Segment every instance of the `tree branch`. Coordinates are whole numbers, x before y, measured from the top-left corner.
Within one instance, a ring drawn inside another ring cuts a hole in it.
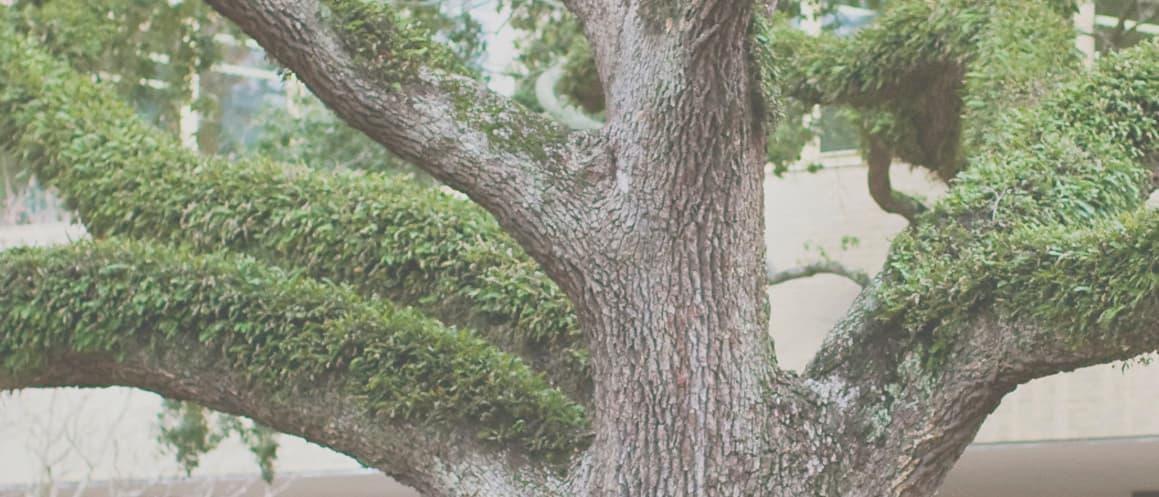
[[[879,139],[869,136],[870,147],[867,159],[868,167],[867,179],[870,194],[874,201],[886,212],[903,216],[911,225],[916,224],[918,215],[926,211],[926,207],[914,197],[893,190],[890,177],[890,167],[892,160],[892,153]]]
[[[50,250],[19,250],[0,253],[0,374],[0,388],[122,385],[148,389],[174,399],[193,401],[224,412],[249,416],[262,423],[343,452],[430,495],[542,495],[533,487],[559,485],[553,472],[586,444],[586,423],[582,409],[542,382],[516,359],[494,349],[468,332],[449,330],[411,311],[396,309],[383,302],[361,300],[347,290],[317,283],[237,257],[199,257],[146,245],[103,242],[78,244]]]
[[[866,475],[889,475],[899,495],[922,495],[931,492],[1001,398],[1022,382],[1074,368],[1127,358],[1157,350],[1159,341],[1159,281],[1154,278],[1154,262],[1159,255],[1159,212],[1140,207],[1150,187],[1150,171],[1142,161],[1156,153],[1159,119],[1159,45],[1151,44],[1103,58],[1097,71],[1069,83],[1031,112],[1022,112],[1004,138],[973,156],[971,167],[917,227],[896,237],[884,272],[864,291],[845,320],[835,328],[806,370],[805,381],[829,407],[841,433],[878,441],[851,458],[866,461]],[[1123,89],[1122,81],[1145,82]]]
[[[792,280],[814,276],[820,274],[832,274],[846,278],[858,285],[863,287],[869,283],[870,279],[865,272],[847,267],[837,261],[826,260],[777,271],[769,264],[767,275],[767,282],[768,286],[777,285]]]
[[[463,71],[449,51],[431,40],[428,34],[405,23],[388,5],[360,0],[207,0],[214,9],[231,20],[261,44],[271,56],[294,72],[340,118],[453,188],[463,192],[489,211],[537,257],[551,251],[544,224],[553,218],[549,205],[565,200],[552,186],[563,175],[569,152],[566,129],[486,89],[481,83],[454,73]]]
[[[761,62],[771,67],[781,92],[804,103],[806,109],[815,104],[843,106],[857,110],[863,116],[862,131],[882,139],[895,157],[908,164],[929,169],[948,181],[964,167],[969,148],[995,136],[1004,123],[995,122],[996,110],[1032,106],[1039,97],[1080,67],[1070,48],[1073,44],[1073,26],[1069,13],[1056,12],[1050,2],[952,1],[940,2],[900,1],[885,10],[875,23],[846,38],[824,33],[818,37],[808,36],[785,22],[777,23],[768,36],[769,52],[777,55]]]
[[[580,402],[587,402],[591,389],[585,349],[572,308],[562,291],[477,207],[432,189],[417,187],[403,180],[354,174],[318,172],[259,160],[230,161],[197,157],[166,136],[144,125],[125,104],[57,61],[0,33],[0,133],[5,147],[22,157],[22,163],[60,191],[94,237],[141,237],[190,246],[201,252],[228,250],[250,254],[277,266],[300,268],[311,277],[351,285],[364,296],[383,295],[401,304],[414,306],[449,324],[475,329],[498,346],[521,357]],[[43,73],[43,78],[23,77]]]
[[[1026,240],[1017,248],[1020,298],[1009,306],[1029,307],[1032,299],[1051,303],[1051,307],[1034,309],[1017,318],[999,304],[995,312],[985,313],[971,326],[978,330],[980,344],[1003,355],[993,362],[997,376],[1009,379],[1016,384],[1063,371],[1140,356],[1159,350],[1159,284],[1153,276],[1155,263],[1159,256],[1155,241],[1159,239],[1159,211],[1145,208],[1113,221],[1103,222],[1086,229],[1060,231]]]

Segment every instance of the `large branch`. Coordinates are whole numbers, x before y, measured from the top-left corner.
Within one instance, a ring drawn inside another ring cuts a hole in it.
[[[530,495],[536,485],[556,485],[554,472],[586,444],[584,410],[541,381],[517,359],[498,351],[468,332],[448,329],[413,312],[372,300],[365,301],[345,289],[315,282],[238,257],[198,256],[148,245],[101,242],[76,244],[59,249],[0,251],[0,388],[122,385],[148,389],[174,399],[189,400],[226,412],[249,416],[274,428],[338,450],[430,495]]]
[[[994,269],[994,278],[1005,280],[1013,289],[995,296],[993,305],[970,323],[975,335],[970,349],[994,351],[993,366],[996,376],[1017,384],[1041,377],[1086,366],[1128,359],[1159,350],[1159,280],[1155,276],[1159,250],[1159,211],[1144,208],[1112,220],[1106,220],[1088,228],[1059,228],[1014,236],[1009,241],[1013,256]]]
[[[123,102],[18,38],[0,31],[0,123],[4,144],[41,178],[60,190],[94,237],[129,236],[190,245],[200,251],[230,250],[247,253],[279,266],[301,269],[312,277],[348,284],[364,295],[384,295],[399,303],[416,306],[445,323],[474,328],[505,350],[520,355],[555,384],[582,401],[590,395],[590,376],[586,364],[586,353],[571,306],[558,287],[477,207],[434,190],[379,176],[319,172],[256,160],[232,161],[198,157],[141,122]]]
[[[867,288],[846,319],[832,333],[804,375],[831,410],[838,430],[877,442],[851,458],[869,461],[868,474],[889,474],[899,495],[923,495],[935,489],[948,469],[1004,395],[1025,381],[1078,367],[1124,359],[1155,351],[1159,344],[1159,282],[1154,275],[1155,260],[1159,259],[1159,212],[1142,208],[1159,142],[1159,45],[1152,44],[1105,58],[1097,71],[1071,82],[1037,108],[1004,118],[1009,126],[991,146],[973,155],[971,167],[917,227],[897,236],[884,272]]]
[[[765,63],[781,92],[804,103],[806,110],[816,104],[855,108],[862,116],[862,132],[882,140],[895,157],[911,165],[929,169],[948,180],[964,167],[969,148],[993,136],[998,110],[1029,106],[1078,66],[1078,58],[1072,54],[1073,28],[1069,14],[1061,15],[1049,2],[1013,2],[1005,0],[928,2],[921,0],[892,1],[873,24],[846,38],[827,33],[817,37],[808,36],[783,21],[758,40],[769,40]]]
[[[394,12],[387,3],[357,0],[208,0],[209,4],[261,44],[271,56],[294,72],[327,106],[348,123],[457,190],[462,191],[492,213],[537,257],[551,253],[550,221],[566,207],[553,212],[550,206],[567,200],[553,185],[566,176],[564,165],[570,160],[566,129],[490,91],[479,82],[455,73],[463,71],[449,50],[430,39],[430,34],[417,28]]]

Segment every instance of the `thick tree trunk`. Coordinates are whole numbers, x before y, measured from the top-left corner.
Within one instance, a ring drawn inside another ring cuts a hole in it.
[[[762,188],[766,130],[747,44],[753,3],[728,0],[564,0],[584,21],[607,94],[607,125],[597,132],[569,133],[486,92],[475,82],[390,57],[412,51],[388,15],[374,15],[373,41],[358,38],[369,3],[307,0],[209,1],[290,67],[344,118],[474,198],[498,218],[574,302],[590,353],[593,393],[574,388],[572,400],[538,379],[522,362],[465,333],[389,313],[375,299],[329,294],[330,287],[283,281],[282,272],[235,271],[236,260],[191,266],[175,255],[126,249],[111,255],[111,261],[159,259],[164,271],[125,272],[82,253],[13,256],[0,305],[1,358],[24,368],[0,367],[0,389],[60,385],[131,385],[248,416],[355,456],[435,497],[667,497],[816,496],[915,497],[931,495],[1003,394],[1034,377],[1156,350],[1154,282],[1103,269],[1126,266],[1132,276],[1153,270],[1154,245],[1136,242],[1159,238],[1159,216],[1150,210],[1124,217],[1139,198],[1120,187],[1134,181],[1122,162],[1096,160],[1111,146],[1012,157],[1010,168],[960,177],[958,206],[974,207],[938,220],[973,243],[1016,223],[1020,211],[1058,215],[1058,226],[1040,227],[1042,238],[1002,238],[1007,264],[1071,265],[1043,276],[1036,265],[1007,267],[965,258],[949,240],[899,240],[895,253],[912,258],[962,258],[959,265],[932,269],[1010,271],[992,281],[1050,299],[1072,298],[1072,287],[1139,285],[1089,305],[1087,317],[1122,312],[1137,321],[1065,341],[1055,329],[1088,325],[1068,317],[1002,315],[997,303],[1012,294],[971,295],[986,285],[944,288],[924,281],[906,287],[905,300],[968,305],[963,313],[934,314],[918,328],[889,313],[889,287],[871,283],[801,376],[777,369],[767,329]],[[138,145],[79,130],[101,122],[102,106],[43,112],[66,100],[97,101],[77,80],[13,77],[31,72],[14,65],[5,84],[28,87],[0,100],[22,147],[60,140],[63,150],[102,146],[97,164],[132,149],[127,161],[171,159],[146,132]],[[1056,123],[1078,120],[1087,131],[1061,140],[1072,149],[1109,130],[1132,151],[1158,134],[1154,127],[1110,126],[1107,114],[1082,124],[1089,108],[1116,109],[1122,122],[1155,123],[1129,113],[1159,107],[1146,85],[1131,99],[1082,101],[1043,115],[1042,136],[1067,135]],[[1084,81],[1072,95],[1123,94],[1122,81],[1157,81],[1153,65],[1125,59],[1101,88]],[[999,206],[1004,194],[1019,193],[1061,159],[1068,162],[1051,188]],[[91,294],[138,314],[93,327]],[[188,313],[172,331],[183,340],[156,340],[156,325],[179,310]],[[1057,236],[1075,218],[1096,226],[1077,237]],[[1096,204],[1118,222],[1065,212]],[[886,174],[870,178],[878,196],[892,196]],[[59,168],[93,162],[38,152],[29,157],[53,156]],[[392,386],[426,386],[417,404]],[[314,312],[281,314],[266,306],[271,294],[288,308]],[[28,103],[47,86],[68,97]],[[888,174],[889,154],[875,154],[870,167]],[[273,327],[260,333],[230,328],[241,321]],[[903,258],[896,262],[928,277],[931,268]],[[428,399],[428,391],[455,392],[453,403]],[[135,298],[158,288],[182,298]],[[1093,277],[1057,280],[1063,271]],[[383,49],[400,38],[406,51]],[[229,295],[223,312],[209,304]],[[928,237],[939,225],[922,221]],[[1103,182],[1116,188],[1084,191]]]
[[[608,125],[602,132],[607,144],[603,206],[591,213],[584,232],[591,235],[575,252],[583,279],[570,285],[584,331],[589,335],[594,378],[595,439],[586,461],[586,496],[744,496],[761,494],[760,466],[767,414],[762,403],[773,364],[765,310],[762,178],[765,127],[751,103],[752,79],[744,47],[749,7],[724,2],[713,6],[665,6],[663,2],[641,2],[620,30],[614,73],[604,75],[609,99]]]
[[[697,226],[687,231],[687,239],[652,240],[637,244],[628,259],[612,261],[601,271],[590,276],[597,284],[581,315],[590,332],[598,338],[593,345],[596,411],[602,415],[596,421],[589,495],[692,496],[732,496],[755,495],[759,484],[758,466],[764,434],[763,380],[769,365],[761,299],[748,274],[744,278],[724,267],[723,260],[739,260],[722,244],[717,244]]]

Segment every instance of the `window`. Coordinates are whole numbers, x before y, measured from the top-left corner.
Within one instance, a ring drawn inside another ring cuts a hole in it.
[[[1159,0],[1098,0],[1095,5],[1095,43],[1097,52],[1105,53],[1127,48],[1159,34]]]

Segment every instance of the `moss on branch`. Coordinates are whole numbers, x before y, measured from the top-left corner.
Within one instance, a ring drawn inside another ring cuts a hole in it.
[[[478,71],[469,67],[447,46],[432,40],[432,33],[405,11],[387,2],[368,0],[326,0],[322,3],[327,9],[329,20],[347,50],[359,64],[365,66],[378,81],[398,89],[409,80],[421,76],[424,70],[434,70],[443,72],[435,77],[437,87],[453,100],[456,116],[460,124],[484,133],[490,141],[505,150],[516,151],[539,162],[548,162],[559,158],[559,146],[565,142],[567,129],[491,91],[474,80],[479,77]]]
[[[415,77],[425,68],[466,75],[477,76],[477,72],[465,65],[449,46],[434,41],[432,32],[424,27],[418,20],[401,12],[387,2],[364,0],[325,0],[322,4],[326,7],[332,25],[347,49],[357,61],[369,68],[383,81],[396,83]]]
[[[963,168],[968,151],[992,132],[993,120],[1004,108],[1029,105],[1078,67],[1078,58],[1072,53],[1073,29],[1065,2],[1032,2],[1005,0],[930,2],[923,0],[891,2],[874,24],[846,38],[827,33],[813,38],[781,21],[765,27],[771,48],[761,51],[762,65],[784,95],[802,101],[805,109],[817,104],[844,106],[858,111],[860,132],[881,142],[896,157],[912,165],[926,168],[949,180]]]
[[[484,212],[466,201],[398,179],[369,174],[319,172],[260,160],[232,162],[216,158],[199,158],[144,124],[113,95],[43,54],[20,37],[0,29],[0,143],[63,193],[94,237],[123,236],[189,245],[199,251],[229,250],[247,253],[282,267],[300,269],[311,277],[351,284],[362,294],[380,294],[403,304],[414,305],[445,322],[475,328],[502,347],[524,356],[568,392],[584,392],[589,384],[586,357],[572,308],[560,290]]]
[[[1123,319],[1139,319],[1143,304],[1154,305],[1157,286],[1153,261],[1159,260],[1157,214],[1139,208],[1150,187],[1152,161],[1159,149],[1159,45],[1152,43],[1104,58],[1097,70],[1066,85],[1036,108],[1011,111],[996,120],[1007,130],[983,151],[972,156],[970,168],[956,179],[948,196],[926,215],[918,228],[898,236],[888,261],[880,296],[886,310],[882,318],[900,319],[911,332],[944,334],[934,342],[935,348],[981,306],[993,304],[1007,318],[1037,318],[1077,341],[1095,331],[1104,335],[1128,327]]]
[[[478,438],[498,444],[510,445],[560,464],[584,444],[587,429],[583,409],[547,384],[516,357],[500,351],[468,331],[449,329],[415,311],[396,307],[381,300],[363,300],[350,289],[321,283],[240,256],[202,255],[133,242],[107,241],[77,244],[53,249],[18,249],[0,253],[0,359],[8,370],[19,373],[37,369],[47,355],[63,352],[120,354],[141,348],[163,351],[180,335],[193,340],[249,379],[291,396],[294,386],[335,380],[366,407],[367,414],[425,426],[477,427]]]

